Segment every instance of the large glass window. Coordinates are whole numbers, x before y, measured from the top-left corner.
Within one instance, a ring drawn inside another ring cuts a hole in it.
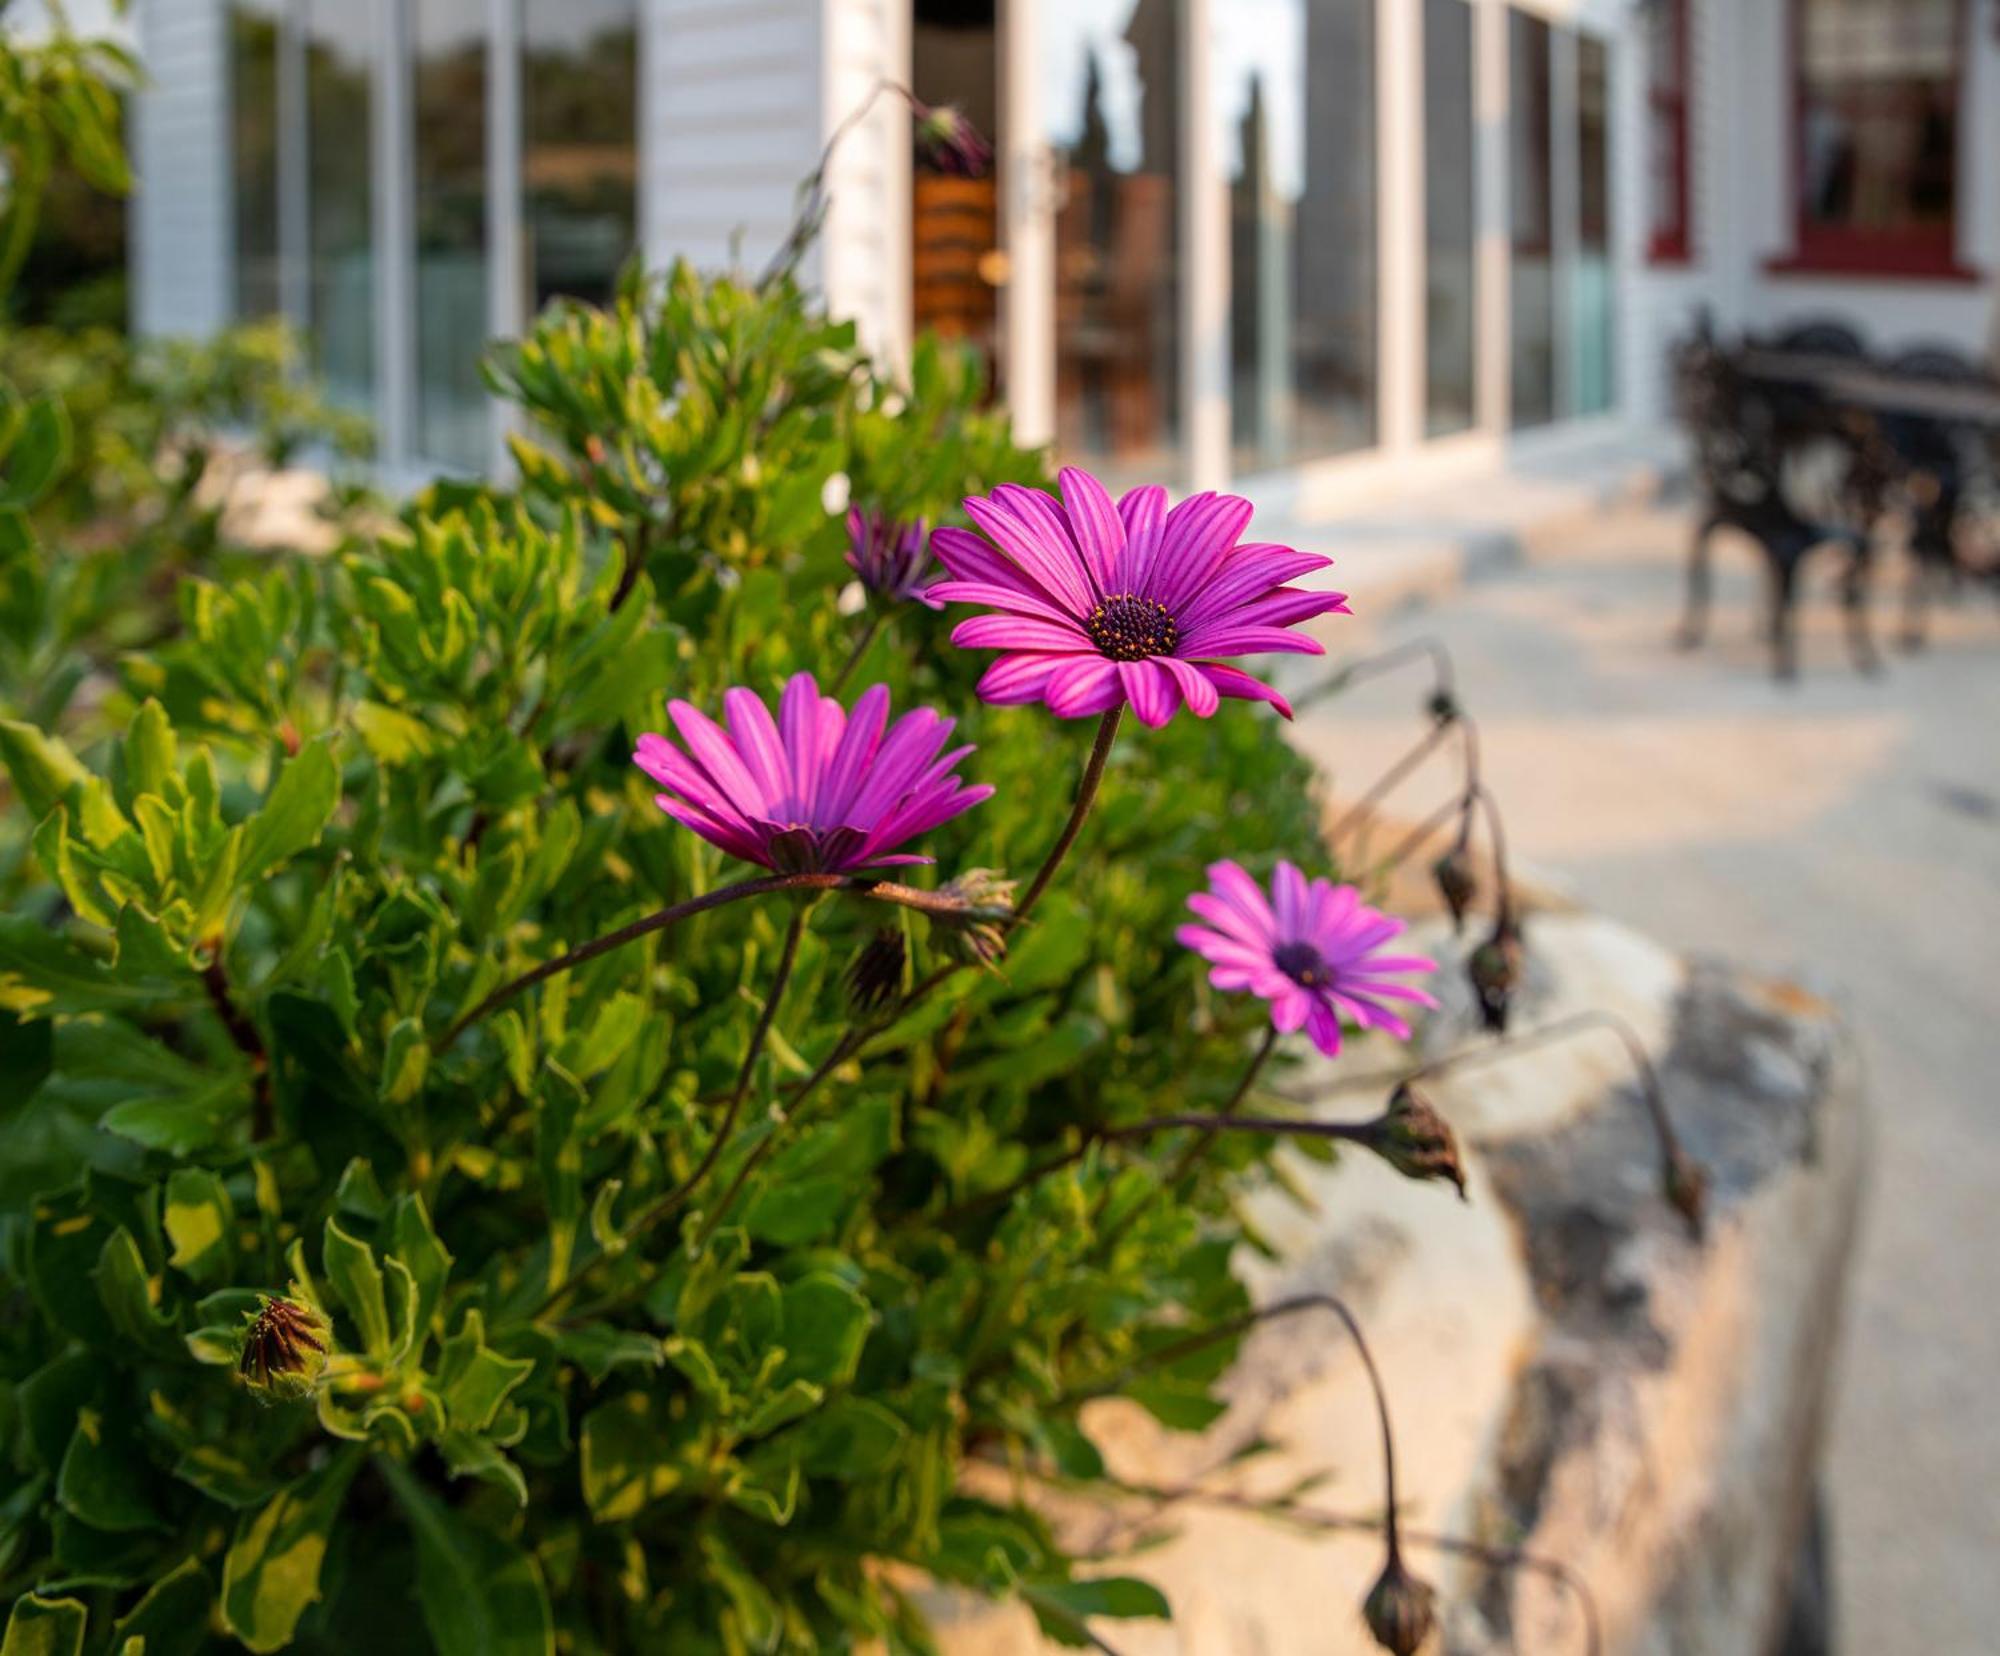
[[[374,270],[371,195],[371,76],[376,47],[374,7],[353,5],[353,0],[307,0],[302,13],[306,55],[310,340],[314,367],[332,396],[357,407],[367,408],[374,379]]]
[[[989,388],[1000,385],[1000,288],[1009,271],[1000,246],[1001,179],[997,165],[981,178],[965,177],[919,153],[912,179],[912,304],[914,325],[976,349],[985,361]],[[986,137],[999,142],[998,23],[996,0],[915,0],[912,39],[912,88],[923,104],[958,108]]]
[[[1957,190],[1959,38],[1965,0],[1793,0],[1797,8],[1799,257],[1810,264],[1890,270],[1948,267],[1952,262]]]
[[[245,319],[271,317],[280,312],[278,216],[278,57],[282,0],[236,0],[229,10],[236,315]]]
[[[1509,123],[1511,363],[1512,422],[1517,428],[1543,424],[1556,418],[1554,220],[1552,152],[1552,31],[1548,23],[1515,10],[1508,13],[1508,46],[1510,85]]]
[[[1180,9],[1166,0],[1070,0],[1043,12],[1044,76],[1060,202],[1056,222],[1057,445],[1062,457],[1093,464],[1115,477],[1162,481],[1180,471],[1180,278],[1177,200],[1181,183]]]
[[[487,0],[413,0],[414,220],[415,224],[417,447],[422,459],[474,470],[490,460],[491,420],[478,366],[488,330],[486,101],[487,97]]]
[[[1377,303],[1374,0],[1239,0],[1216,8],[1216,70],[1226,127],[1221,141],[1231,188],[1231,361],[1233,452],[1239,470],[1262,469],[1366,447],[1377,439]]]
[[[1690,255],[1689,110],[1690,38],[1689,0],[1654,0],[1644,13],[1647,85],[1648,89],[1649,256],[1657,262],[1683,261]]]
[[[637,0],[526,0],[522,16],[524,125],[523,154],[524,221],[528,240],[528,294],[535,309],[559,294],[603,304],[613,296],[618,271],[636,246],[637,160],[636,135]]]
[[[1603,40],[1585,34],[1577,39],[1576,147],[1578,174],[1578,231],[1570,310],[1574,320],[1574,414],[1608,412],[1613,402],[1614,312],[1615,301],[1611,246],[1609,146],[1609,55]]]
[[[1426,231],[1426,433],[1437,437],[1471,428],[1475,419],[1476,234],[1472,11],[1466,0],[1424,0],[1424,119]]]

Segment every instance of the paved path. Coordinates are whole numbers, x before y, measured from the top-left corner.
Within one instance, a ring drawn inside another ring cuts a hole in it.
[[[1966,1656],[2000,1649],[2000,1430],[1991,1397],[2000,1373],[2000,608],[1982,596],[1936,618],[1930,650],[1913,658],[1891,651],[1887,678],[1863,682],[1848,668],[1829,594],[1809,595],[1800,684],[1774,685],[1752,623],[1759,591],[1747,552],[1720,551],[1715,627],[1707,650],[1682,656],[1666,642],[1678,602],[1683,521],[1671,513],[1626,509],[1537,550],[1529,565],[1425,608],[1340,625],[1354,650],[1430,633],[1451,646],[1518,856],[1583,899],[1678,946],[1795,977],[1844,1004],[1861,1033],[1875,1111],[1875,1169],[1829,1452],[1842,1650]],[[1418,673],[1361,685],[1301,723],[1300,736],[1353,793],[1386,767],[1417,731]],[[1396,797],[1412,819],[1448,793],[1447,770],[1437,765]],[[1886,640],[1895,604],[1883,594],[1877,628]]]

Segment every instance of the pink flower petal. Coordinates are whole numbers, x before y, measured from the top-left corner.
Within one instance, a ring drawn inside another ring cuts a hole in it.
[[[1118,673],[1134,712],[1141,722],[1153,728],[1163,728],[1170,721],[1180,705],[1180,697],[1173,680],[1155,660],[1145,660],[1116,663]]]
[[[1144,596],[1148,593],[1167,508],[1167,490],[1156,485],[1134,487],[1119,499],[1118,508],[1125,530],[1125,550],[1114,576],[1113,591]]]
[[[1239,669],[1217,662],[1202,661],[1195,664],[1223,696],[1265,702],[1271,705],[1288,721],[1295,717],[1291,705],[1281,693]]]
[[[951,642],[959,648],[994,648],[1012,651],[1057,652],[1089,650],[1093,647],[1086,633],[1074,623],[1058,624],[1010,614],[987,613],[958,622],[951,635]]]
[[[1155,657],[1153,661],[1171,675],[1184,701],[1196,717],[1209,718],[1216,712],[1219,705],[1219,695],[1211,681],[1192,663],[1169,657]]]
[[[1085,657],[1079,651],[1059,654],[1024,653],[1004,656],[989,666],[976,687],[976,692],[983,700],[996,705],[1015,705],[1043,699],[1051,676],[1058,668]],[[1099,659],[1092,654],[1087,659]]]
[[[1104,486],[1092,474],[1075,467],[1063,467],[1059,474],[1059,488],[1074,536],[1099,587],[1107,596],[1123,589],[1113,583],[1127,543],[1124,523]]]
[[[1124,693],[1115,665],[1096,655],[1071,657],[1048,680],[1045,698],[1052,712],[1061,717],[1072,718],[1105,712],[1122,700]]]

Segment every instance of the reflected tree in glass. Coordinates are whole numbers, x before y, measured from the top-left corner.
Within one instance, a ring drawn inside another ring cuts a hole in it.
[[[1468,430],[1475,420],[1476,257],[1472,10],[1466,0],[1425,0],[1423,35],[1426,253],[1425,312],[1426,376],[1425,431],[1431,437]]]
[[[486,104],[488,94],[486,60],[487,0],[414,0],[412,85],[416,294],[416,436],[419,455],[427,461],[468,469],[480,468],[491,458],[492,421],[479,370],[488,327]]]
[[[527,0],[522,16],[523,176],[527,291],[535,310],[557,295],[602,304],[611,300],[620,268],[635,250],[637,209],[637,0]]]
[[[313,365],[332,397],[359,410],[370,407],[374,377],[374,279],[371,144],[371,67],[376,51],[375,10],[346,0],[311,0],[302,8],[306,55],[310,341]]]

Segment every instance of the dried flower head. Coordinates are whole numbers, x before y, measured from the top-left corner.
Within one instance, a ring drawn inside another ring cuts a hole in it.
[[[968,744],[939,756],[955,722],[925,707],[909,712],[884,733],[889,707],[889,690],[878,684],[859,696],[851,716],[834,698],[822,696],[811,674],[798,674],[785,686],[777,722],[759,696],[739,686],[724,693],[726,731],[685,700],[671,701],[668,710],[685,749],[657,733],[640,736],[634,763],[665,790],[655,800],[664,813],[731,854],[781,873],[836,872],[933,860],[894,848],[991,797],[991,786],[963,786],[952,768],[974,749]]]
[[[953,105],[917,106],[915,132],[919,161],[935,172],[966,178],[982,178],[990,171],[993,159],[993,148],[967,117]]]
[[[926,595],[932,567],[927,523],[921,519],[911,522],[897,521],[876,510],[854,507],[846,514],[850,543],[845,559],[867,592],[889,604],[915,600],[940,610],[943,603]]]
[[[1433,879],[1440,896],[1453,920],[1455,934],[1462,931],[1464,919],[1478,895],[1478,881],[1468,846],[1461,839],[1432,864]]]
[[[1709,1186],[1708,1176],[1702,1168],[1677,1148],[1669,1159],[1663,1178],[1665,1199],[1684,1220],[1697,1238],[1702,1234],[1705,1219]]]
[[[1394,1551],[1364,1603],[1364,1615],[1370,1632],[1379,1646],[1397,1656],[1415,1656],[1436,1625],[1434,1589],[1407,1570]]]
[[[1518,925],[1509,917],[1503,915],[1496,923],[1494,931],[1472,954],[1467,964],[1467,976],[1478,1000],[1484,1026],[1491,1032],[1504,1034],[1507,1030],[1513,997],[1522,976],[1523,952]]]
[[[308,1305],[285,1297],[267,1296],[260,1310],[249,1317],[238,1373],[255,1390],[294,1398],[311,1390],[323,1372],[331,1346],[330,1326],[324,1315]]]
[[[1416,1180],[1448,1180],[1465,1199],[1466,1179],[1456,1137],[1446,1119],[1407,1083],[1397,1085],[1383,1114],[1370,1126],[1369,1148],[1404,1176]]]
[[[1409,1027],[1392,1008],[1393,1001],[1434,1008],[1437,1003],[1428,993],[1395,979],[1402,974],[1433,972],[1436,963],[1426,957],[1377,953],[1405,930],[1405,923],[1362,904],[1357,888],[1307,878],[1289,861],[1277,864],[1270,896],[1234,861],[1210,865],[1211,890],[1190,896],[1189,907],[1208,925],[1180,927],[1176,938],[1211,963],[1210,982],[1220,990],[1253,992],[1270,1002],[1273,1026],[1287,1032],[1304,1027],[1320,1051],[1330,1057],[1340,1051],[1342,1014],[1360,1028],[1382,1028],[1398,1039],[1408,1039]]]
[[[1017,882],[996,870],[977,868],[964,871],[939,889],[939,897],[961,905],[957,919],[946,918],[953,940],[970,960],[989,966],[1004,954],[1006,931],[1013,922]]]
[[[1347,610],[1344,594],[1283,584],[1331,561],[1279,545],[1238,544],[1251,516],[1251,503],[1235,496],[1201,493],[1168,510],[1164,488],[1138,487],[1114,503],[1099,480],[1075,467],[1060,472],[1061,496],[1010,484],[964,503],[979,533],[940,527],[931,544],[952,578],[929,589],[935,599],[983,606],[988,612],[959,623],[951,637],[959,647],[1002,651],[978,684],[978,694],[996,705],[1042,701],[1061,718],[1100,714],[1128,702],[1142,723],[1163,727],[1184,704],[1199,718],[1213,715],[1222,696],[1266,701],[1290,718],[1284,696],[1220,658],[1267,652],[1324,654],[1320,643],[1293,630],[1302,620]]]

